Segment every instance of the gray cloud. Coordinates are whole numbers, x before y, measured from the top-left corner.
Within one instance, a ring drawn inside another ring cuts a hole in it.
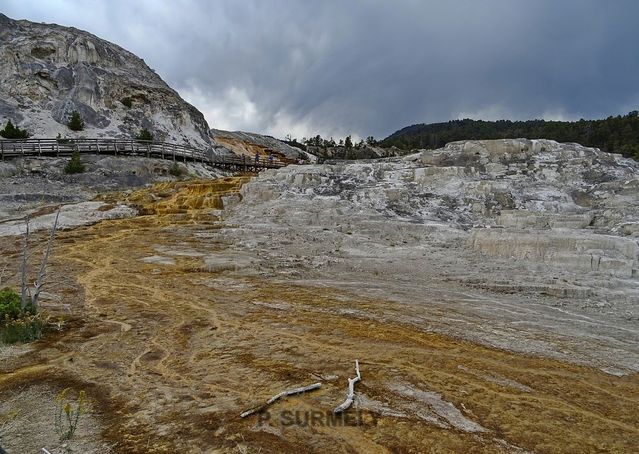
[[[298,137],[319,132],[324,136],[367,135],[382,137],[406,125],[464,117],[483,118],[591,118],[623,113],[639,107],[639,55],[635,49],[639,38],[639,3],[634,0],[561,0],[463,0],[437,1],[325,0],[318,2],[283,0],[175,0],[171,2],[114,0],[106,1],[48,1],[0,0],[0,10],[11,17],[78,27],[123,46],[140,56],[186,99],[203,111],[212,127],[248,130],[282,136],[289,132]]]

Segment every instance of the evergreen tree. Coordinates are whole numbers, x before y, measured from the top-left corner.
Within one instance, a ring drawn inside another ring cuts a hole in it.
[[[67,124],[68,127],[73,131],[82,131],[84,128],[84,122],[79,112],[77,111],[73,111],[71,115],[71,117]]]
[[[349,149],[353,147],[353,143],[352,140],[351,135],[348,135],[345,140],[344,143],[345,148]]]
[[[85,171],[85,167],[82,163],[80,157],[80,153],[76,150],[72,155],[71,159],[67,164],[64,169],[64,174],[70,174],[81,173]]]
[[[4,129],[0,130],[0,136],[7,139],[25,139],[29,137],[29,135],[27,131],[14,126],[10,120],[8,120],[6,125]]]
[[[142,129],[136,137],[137,140],[146,141],[153,141],[154,137],[152,133],[145,128],[146,129]]]

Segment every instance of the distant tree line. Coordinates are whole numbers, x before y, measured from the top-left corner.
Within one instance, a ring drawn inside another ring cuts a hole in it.
[[[603,120],[555,121],[536,120],[524,121],[511,121],[507,120],[487,121],[466,119],[450,121],[445,123],[421,124],[410,126],[398,131],[381,141],[381,145],[385,147],[395,146],[404,149],[440,148],[451,141],[513,138],[550,139],[560,142],[575,142],[585,146],[597,147],[606,152],[620,153],[626,157],[632,157],[639,160],[639,111],[635,110],[623,116],[611,116]]]
[[[362,139],[358,142],[354,142],[351,135],[349,135],[344,138],[340,138],[337,142],[331,137],[328,139],[322,138],[320,134],[309,138],[303,137],[300,142],[289,134],[285,137],[284,142],[290,145],[306,150],[306,146],[311,146],[323,148],[342,147],[349,149],[354,148],[362,148],[366,146],[377,146],[379,142],[372,136],[368,136],[366,140]]]

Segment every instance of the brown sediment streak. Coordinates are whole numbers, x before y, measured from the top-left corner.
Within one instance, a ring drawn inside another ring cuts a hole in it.
[[[214,449],[232,452],[240,444],[265,452],[321,452],[337,450],[345,452],[427,452],[432,449],[449,452],[512,452],[518,448],[538,452],[632,451],[639,443],[639,378],[635,375],[616,377],[591,368],[540,357],[521,355],[419,330],[414,326],[345,314],[344,308],[357,308],[358,315],[384,305],[401,311],[399,303],[364,298],[342,291],[276,282],[253,271],[209,272],[204,265],[203,256],[214,256],[226,248],[206,234],[222,226],[210,212],[223,207],[222,197],[238,192],[246,177],[203,182],[166,183],[126,195],[108,194],[101,198],[135,204],[145,216],[109,221],[62,233],[53,257],[51,276],[65,273],[84,297],[69,295],[77,322],[64,332],[35,343],[33,352],[7,361],[0,376],[0,391],[35,376],[49,376],[49,382],[72,380],[89,385],[90,395],[110,396],[113,406],[103,401],[104,438],[117,443],[116,452],[205,452]],[[362,426],[288,425],[281,419],[282,412],[330,411],[343,400],[346,378],[352,376],[354,359],[359,358],[363,380],[357,385],[354,409],[371,412],[376,418],[365,418]],[[310,394],[289,397],[270,407],[270,429],[256,428],[258,416],[239,419],[240,412],[285,389],[322,379],[322,388]],[[147,263],[142,259],[156,255],[169,256],[175,264]]]

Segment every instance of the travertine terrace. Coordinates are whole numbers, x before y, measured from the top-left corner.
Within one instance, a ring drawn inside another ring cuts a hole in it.
[[[100,195],[97,202],[130,206],[140,214],[63,231],[58,238],[51,270],[52,287],[46,305],[54,313],[67,313],[69,325],[30,346],[2,350],[0,393],[8,398],[0,406],[3,447],[54,445],[46,429],[28,441],[19,428],[25,418],[10,411],[38,406],[46,416],[48,398],[64,387],[87,390],[92,407],[76,442],[83,452],[251,452],[427,452],[432,449],[460,452],[629,452],[639,443],[637,320],[636,232],[636,164],[595,150],[543,141],[496,141],[452,144],[445,149],[382,162],[348,163],[337,166],[294,166],[253,177],[166,182],[138,191]],[[364,416],[358,425],[337,427],[305,422],[304,414],[330,411],[343,400],[355,358],[359,359],[363,380],[357,384],[355,407]],[[285,389],[321,381],[321,390],[284,399],[271,407],[268,421],[257,415],[242,419],[239,414]],[[20,237],[4,237],[0,267],[20,255]],[[281,418],[284,410],[301,416],[293,425]],[[584,256],[599,258],[587,269]]]

